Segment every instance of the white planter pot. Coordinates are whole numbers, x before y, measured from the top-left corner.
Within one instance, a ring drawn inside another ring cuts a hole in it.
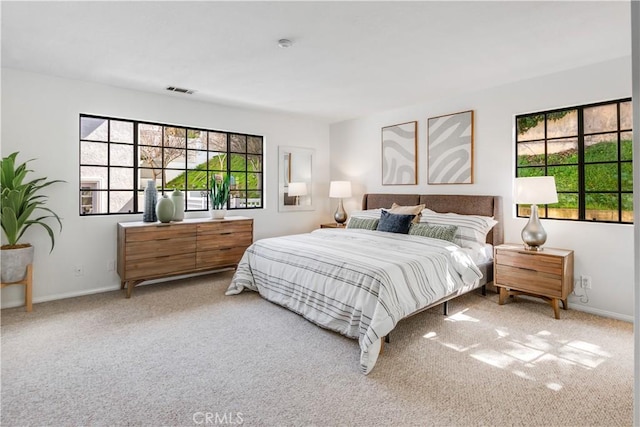
[[[1,274],[1,283],[11,283],[23,280],[26,274],[27,266],[33,263],[34,255],[34,246],[28,246],[28,247],[13,249],[4,249],[0,250]]]
[[[209,212],[212,219],[224,219],[225,216],[227,211],[226,209],[210,209]]]

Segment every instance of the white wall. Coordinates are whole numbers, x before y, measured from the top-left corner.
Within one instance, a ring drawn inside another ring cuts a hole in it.
[[[330,132],[331,180],[348,179],[353,182],[354,197],[345,204],[347,211],[359,209],[362,194],[368,192],[455,194],[489,194],[502,196],[505,210],[505,242],[521,242],[520,232],[528,219],[515,217],[515,207],[512,201],[512,183],[515,169],[514,116],[518,114],[627,97],[631,96],[631,58],[627,57],[602,63],[451,98],[425,102],[421,104],[331,125]],[[570,298],[570,307],[631,321],[633,314],[633,226],[629,225],[542,220],[548,235],[547,246],[571,249],[575,251],[575,275],[591,275],[594,287],[589,292],[589,302],[584,304],[574,297]],[[474,185],[428,185],[426,171],[426,122],[427,118],[467,110],[475,110],[474,171]],[[381,127],[414,120],[418,120],[418,185],[402,186],[381,186]]]
[[[29,165],[35,170],[33,177],[45,176],[51,179],[62,179],[68,183],[49,188],[50,207],[63,218],[63,232],[57,236],[55,250],[50,254],[47,234],[40,230],[29,231],[24,240],[35,245],[34,302],[119,288],[119,278],[116,273],[107,269],[107,262],[116,258],[116,226],[117,222],[141,220],[142,215],[79,217],[79,113],[85,113],[263,135],[265,139],[265,210],[233,211],[234,215],[254,217],[254,239],[309,231],[330,218],[328,194],[329,168],[328,144],[329,132],[328,124],[290,115],[274,114],[197,102],[180,97],[139,92],[102,85],[24,72],[5,68],[2,72],[2,129],[1,152],[3,157],[15,151],[20,151],[19,160],[37,159]],[[315,211],[278,213],[277,150],[278,145],[314,148]],[[21,305],[23,300],[23,289],[15,286],[2,289],[2,307]],[[72,269],[77,265],[84,267],[84,276],[76,277]],[[207,216],[205,212],[186,216]]]

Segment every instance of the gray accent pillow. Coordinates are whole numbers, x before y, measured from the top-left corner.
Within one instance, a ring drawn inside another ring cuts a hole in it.
[[[376,230],[379,222],[378,218],[367,218],[351,217],[347,225],[347,228],[352,229],[357,229]]]
[[[378,224],[377,230],[381,231],[404,234],[408,233],[411,223],[416,215],[394,214],[382,209],[380,220]]]
[[[456,233],[459,227],[452,225],[433,225],[425,223],[420,223],[418,224],[412,224],[408,234],[434,238],[452,242],[454,242]]]

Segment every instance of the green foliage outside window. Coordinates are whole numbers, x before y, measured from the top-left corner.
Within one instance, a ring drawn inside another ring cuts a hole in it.
[[[207,174],[207,170],[217,172],[219,165],[226,165],[227,154],[221,154],[206,162],[196,165],[195,169],[182,173],[167,183],[167,188],[171,188],[206,189],[209,181]],[[259,189],[259,176],[254,173],[260,171],[259,165],[249,162],[246,175],[244,172],[235,173],[232,171],[242,171],[246,163],[242,156],[231,156],[231,169],[234,180],[235,188],[240,189]],[[227,173],[216,173],[225,176]],[[209,172],[210,176],[214,172]]]
[[[521,135],[525,133],[530,129],[534,128],[540,123],[544,121],[544,114],[536,114],[538,115],[533,115],[521,117],[517,122],[518,132]],[[564,117],[570,111],[566,110],[561,111],[549,113],[547,115],[547,120],[558,120]]]
[[[554,176],[558,193],[558,203],[546,206],[542,213],[542,217],[611,222],[633,222],[633,176],[631,128],[631,99],[627,99],[575,107],[560,111],[535,113],[516,117],[517,135],[516,140],[517,158],[517,177]],[[528,216],[528,208],[522,205],[518,211],[519,215]]]
[[[589,163],[596,163],[598,167],[591,168],[585,176],[587,191],[616,191],[618,187],[617,162],[603,163],[618,157],[617,148],[617,142],[607,142],[593,145],[585,148],[585,159],[589,159]],[[563,165],[554,167],[549,166],[550,171],[549,175],[555,176],[558,191],[577,191],[578,179],[578,167],[566,164],[578,165],[578,157],[577,150],[567,150],[567,151],[547,155],[547,165]],[[541,157],[545,158],[543,153],[542,155],[518,156],[518,177],[545,176],[544,167],[534,167],[541,164]],[[622,163],[622,170],[621,179],[623,191],[632,191],[632,184],[633,180],[631,163]],[[593,196],[598,209],[618,209],[618,205],[610,198],[599,193]],[[632,141],[626,140],[621,142],[621,158],[631,158]],[[578,204],[577,200],[561,200],[552,206],[558,208],[565,208],[578,209]],[[584,166],[590,166],[587,162]]]

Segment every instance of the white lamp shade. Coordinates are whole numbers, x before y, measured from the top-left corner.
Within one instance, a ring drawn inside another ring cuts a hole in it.
[[[307,194],[307,186],[305,182],[290,182],[288,185],[288,196],[303,196]]]
[[[557,203],[558,199],[555,182],[555,178],[552,176],[546,176],[542,177],[524,177],[515,179],[514,194],[514,201],[518,204],[550,204]]]
[[[329,198],[347,198],[352,196],[351,185],[350,181],[330,181],[330,191]]]

